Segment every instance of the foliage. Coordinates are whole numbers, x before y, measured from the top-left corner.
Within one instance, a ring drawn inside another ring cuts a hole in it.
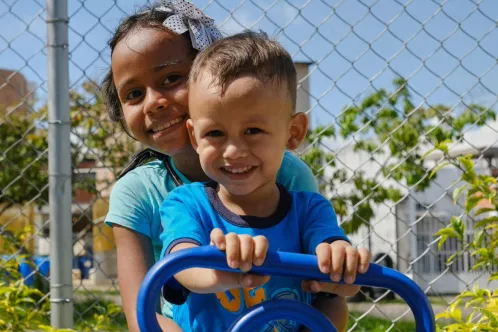
[[[402,320],[394,322],[390,320],[376,317],[369,315],[363,317],[362,318],[363,314],[358,312],[351,312],[350,317],[347,328],[348,332],[354,325],[354,332],[375,332],[396,331],[411,332],[416,330],[415,321],[406,321]],[[359,319],[357,323],[355,319]]]
[[[20,272],[21,263],[31,262],[31,258],[28,254],[18,250],[24,241],[25,234],[31,234],[31,229],[27,228],[21,232],[5,238],[3,245],[4,249],[10,247],[11,255],[0,256],[0,331],[15,331],[38,330],[49,332],[81,331],[85,332],[96,331],[121,331],[126,325],[124,316],[120,307],[113,303],[92,299],[81,303],[75,302],[75,312],[85,312],[80,322],[76,316],[76,330],[64,329],[55,329],[49,326],[50,301],[46,294],[47,290],[42,291],[38,288],[25,285],[24,280]]]
[[[20,331],[37,329],[39,325],[45,324],[49,313],[49,302],[44,296],[44,292],[37,288],[26,286],[20,272],[20,265],[30,261],[30,256],[18,250],[19,245],[23,243],[23,237],[32,231],[26,228],[24,231],[4,238],[3,249],[10,247],[11,255],[0,256],[0,331]]]
[[[7,283],[4,281],[0,281],[0,306],[3,310],[0,310],[0,330],[5,331],[20,331],[37,329],[38,327],[46,322],[49,311],[49,303],[45,300],[38,304],[39,299],[43,298],[43,293],[35,288],[31,288],[25,285],[22,278],[14,282]],[[14,270],[14,265],[10,269]]]
[[[109,332],[116,331],[123,331],[127,326],[125,317],[122,308],[111,302],[103,300],[96,301],[92,297],[91,299],[75,304],[75,312],[84,313],[79,319],[75,319],[76,330],[85,332],[96,331],[105,331]]]
[[[307,140],[311,145],[303,156],[304,160],[309,164],[316,176],[327,181],[321,188],[324,193],[331,192],[346,182],[351,183],[352,189],[347,193],[333,196],[331,200],[339,216],[352,216],[342,225],[347,232],[353,233],[363,224],[367,225],[374,216],[373,206],[388,202],[398,203],[402,198],[402,194],[398,188],[388,184],[385,180],[393,180],[421,191],[428,187],[431,181],[422,160],[424,143],[436,145],[449,139],[460,139],[467,125],[483,126],[488,120],[495,119],[495,111],[480,105],[470,105],[465,109],[457,112],[452,106],[438,105],[427,107],[415,105],[406,80],[397,77],[393,82],[394,92],[381,89],[369,95],[356,105],[345,107],[336,120],[337,124],[319,127],[308,133]],[[379,162],[379,170],[374,176],[369,176],[362,171],[355,171],[351,180],[352,171],[338,162],[334,152],[321,148],[323,141],[338,139],[351,140],[355,152],[368,154],[370,159]],[[324,179],[324,170],[328,167],[332,172],[332,176]]]
[[[46,131],[37,128],[36,119],[33,115],[11,117],[10,121],[5,121],[0,123],[0,162],[0,203],[1,207],[0,214],[16,203],[21,203],[34,199],[38,202],[42,203],[48,201],[48,193],[47,186],[48,182],[47,165],[47,157],[46,157],[48,146],[47,142]]]
[[[0,195],[0,214],[13,205],[32,201],[39,205],[44,205],[48,203],[48,128],[47,104],[37,111],[4,118],[0,123],[0,156],[0,187],[2,191]],[[119,126],[109,120],[96,86],[93,82],[85,82],[81,88],[70,92],[71,150],[73,167],[77,166],[80,162],[86,159],[96,160],[101,167],[115,168],[123,166],[135,151],[135,142],[124,133]],[[81,181],[77,178],[73,183],[73,189],[83,189],[96,192],[95,181]]]
[[[446,261],[448,265],[454,264],[455,259],[464,255],[476,258],[472,270],[490,273],[489,282],[498,280],[498,272],[496,268],[498,264],[498,207],[497,182],[495,178],[486,174],[477,174],[472,156],[461,156],[453,158],[448,155],[448,146],[444,143],[439,145],[437,149],[443,152],[446,160],[435,167],[433,173],[446,166],[451,165],[461,170],[463,184],[454,190],[453,197],[455,204],[460,198],[464,198],[464,213],[460,216],[454,216],[448,226],[439,230],[435,235],[439,237],[438,246],[439,250],[448,239],[457,239],[460,248]],[[467,290],[460,293],[446,311],[436,316],[440,323],[438,327],[440,331],[498,331],[498,290],[492,290],[485,288],[481,288],[476,284],[472,290]],[[465,235],[466,225],[466,220],[474,221],[474,236],[471,240]],[[465,308],[471,310],[470,314],[465,317],[458,306],[465,302]]]

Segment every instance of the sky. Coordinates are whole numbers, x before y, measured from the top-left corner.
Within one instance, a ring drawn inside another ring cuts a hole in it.
[[[458,108],[461,101],[481,103],[496,108],[498,89],[498,0],[411,0],[217,0],[194,0],[195,4],[217,21],[224,33],[231,34],[247,28],[260,29],[277,38],[289,51],[296,61],[310,62],[310,96],[312,125],[329,124],[347,106],[379,88],[390,88],[393,77],[402,76],[408,79],[416,103],[444,103]],[[70,54],[70,81],[74,88],[89,78],[99,81],[109,66],[109,52],[106,43],[120,19],[138,9],[145,2],[134,0],[67,0],[70,20],[69,42]],[[41,0],[1,0],[0,5],[0,68],[19,70],[32,84],[40,101],[46,97],[46,49],[45,2]]]

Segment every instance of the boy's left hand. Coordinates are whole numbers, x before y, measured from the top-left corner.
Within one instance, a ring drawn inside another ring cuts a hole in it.
[[[357,273],[365,273],[368,269],[370,261],[370,253],[366,248],[356,249],[348,242],[341,240],[337,240],[330,244],[326,243],[322,243],[316,247],[316,252],[319,268],[322,273],[330,275],[331,280],[336,282],[340,281],[343,275],[346,284],[336,284],[324,282],[312,281],[303,281],[303,289],[314,293],[321,292],[333,293],[342,296],[353,296],[359,291],[360,286],[354,285],[350,285],[355,281]]]

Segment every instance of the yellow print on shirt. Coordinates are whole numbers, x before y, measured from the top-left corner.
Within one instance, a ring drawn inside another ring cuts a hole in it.
[[[267,297],[266,290],[263,286],[251,289],[246,288],[244,289],[239,288],[230,290],[225,292],[215,293],[222,307],[235,314],[239,314],[247,308],[249,308],[269,299],[290,299],[299,301],[303,301],[298,291],[290,288],[280,288],[273,292]],[[264,332],[286,332],[297,331],[300,325],[297,322],[284,319],[270,322],[263,327],[261,331]]]
[[[236,313],[244,309],[249,308],[262,302],[266,300],[266,295],[264,287],[259,287],[255,288],[242,288],[232,289],[225,292],[215,293],[222,307],[231,312]]]

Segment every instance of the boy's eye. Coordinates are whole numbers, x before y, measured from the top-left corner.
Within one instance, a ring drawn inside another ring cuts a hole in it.
[[[213,130],[208,132],[204,135],[207,137],[219,137],[223,136],[223,132],[219,130]]]
[[[262,133],[262,130],[258,128],[248,128],[245,132],[245,134],[253,135],[255,134]]]
[[[128,92],[125,98],[127,100],[133,100],[141,97],[142,95],[142,91],[138,90],[133,90],[129,92]]]
[[[167,75],[163,81],[163,85],[167,85],[170,84],[175,83],[181,79],[181,75]]]

